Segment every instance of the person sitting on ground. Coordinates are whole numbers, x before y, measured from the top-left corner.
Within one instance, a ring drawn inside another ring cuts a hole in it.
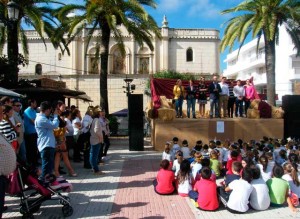
[[[206,144],[204,144],[203,148],[201,152],[201,153],[204,159],[205,158],[209,158],[209,146]]]
[[[175,175],[176,178],[180,169],[180,166],[183,160],[183,155],[182,150],[181,152],[180,150],[176,152],[176,158],[173,163],[172,170],[174,171]]]
[[[166,142],[165,147],[165,149],[162,155],[162,160],[166,159],[170,161],[171,163],[172,159],[171,161],[171,156],[170,149],[171,151],[170,147],[170,143],[168,142]]]
[[[214,172],[217,178],[220,177],[222,166],[223,165],[219,162],[218,157],[218,152],[215,150],[214,150],[210,152],[210,167]]]
[[[225,192],[231,191],[230,195],[228,200],[226,200],[226,196],[223,196],[220,192],[221,199],[227,210],[233,213],[239,214],[247,212],[249,208],[248,203],[249,205],[249,199],[250,195],[253,190],[253,186],[249,183],[252,181],[252,172],[250,168],[246,167],[243,171],[242,173],[242,177],[241,179],[232,181],[225,189]]]
[[[272,170],[274,166],[268,162],[268,158],[264,155],[261,155],[259,159],[259,163],[257,165],[258,168],[260,169],[261,177],[265,182],[271,178],[272,178]]]
[[[276,164],[281,165],[287,161],[287,151],[282,149],[282,150],[279,151],[279,157],[276,161],[275,159]]]
[[[182,142],[182,146],[181,150],[183,153],[183,157],[184,159],[188,159],[190,156],[190,150],[188,146],[188,141],[187,140],[183,140]]]
[[[205,167],[209,167],[211,170],[212,174],[211,173],[211,178],[209,178],[213,181],[216,181],[217,177],[216,177],[215,173],[210,167],[210,159],[206,158],[203,158],[202,160],[201,158],[201,162],[202,168],[197,172],[196,176],[195,181],[199,181],[200,180],[202,176],[201,175],[201,169]]]
[[[193,180],[196,180],[196,177],[198,172],[202,167],[201,161],[203,158],[202,154],[198,152],[196,152],[195,155],[195,159],[193,163],[191,163],[191,169]]]
[[[188,160],[183,160],[181,164],[180,165],[180,169],[177,176],[178,188],[177,190],[179,195],[183,197],[188,197],[189,192],[192,190],[192,185],[191,187],[192,181],[192,177],[190,173],[190,164]]]
[[[273,169],[273,178],[269,179],[266,183],[269,189],[269,193],[271,201],[271,206],[274,207],[283,207],[285,203],[287,203],[290,209],[294,212],[298,210],[293,206],[291,201],[289,197],[289,186],[288,182],[281,178],[284,174],[284,169],[280,166],[276,164]]]
[[[251,169],[252,171],[253,179],[251,182],[252,187],[253,185],[253,190],[250,196],[250,207],[256,210],[265,210],[269,208],[270,204],[269,190],[265,182],[260,176],[261,175],[260,170],[258,167],[252,167]]]
[[[284,174],[282,177],[282,179],[286,180],[289,184],[291,192],[295,193],[299,198],[300,196],[300,177],[298,171],[298,167],[296,163],[285,163],[283,166],[284,170]]]
[[[232,169],[232,163],[236,161],[237,161],[238,155],[239,157],[239,152],[236,150],[232,150],[230,154],[230,157],[227,162],[226,166],[227,172],[226,174],[233,174]]]
[[[202,176],[200,180],[196,182],[195,187],[194,185],[194,190],[190,191],[189,196],[192,200],[197,201],[198,207],[199,209],[207,211],[214,211],[218,209],[219,207],[218,199],[217,194],[217,187],[216,182],[211,180],[211,175],[212,173],[210,168],[208,167],[203,167],[201,170],[201,176]]]
[[[158,173],[156,178],[153,182],[154,187],[154,191],[158,194],[163,195],[173,194],[173,193],[175,190],[175,185],[174,187],[175,181],[175,177],[174,172],[170,170],[170,163],[169,161],[165,159],[166,160],[162,160],[160,166],[161,167]]]

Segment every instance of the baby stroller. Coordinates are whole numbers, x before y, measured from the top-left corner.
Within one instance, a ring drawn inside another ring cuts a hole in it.
[[[32,213],[36,213],[39,210],[42,203],[47,200],[58,200],[62,206],[62,212],[64,217],[70,217],[73,213],[73,209],[70,202],[70,198],[61,194],[61,192],[70,192],[73,186],[65,180],[65,179],[61,177],[57,177],[57,178],[53,175],[49,175],[45,178],[46,183],[40,183],[34,170],[31,170],[30,167],[25,165],[18,162],[17,168],[14,173],[16,177],[13,179],[18,182],[11,183],[14,184],[19,183],[19,192],[14,188],[14,193],[18,192],[18,196],[19,196],[21,200],[20,207],[20,212],[23,216],[21,217],[27,219],[34,218]]]

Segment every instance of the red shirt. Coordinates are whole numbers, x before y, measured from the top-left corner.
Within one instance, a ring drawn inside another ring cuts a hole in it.
[[[233,174],[232,167],[232,163],[239,160],[236,159],[238,158],[230,158],[227,162],[226,167],[227,171],[226,174]]]
[[[175,181],[175,176],[173,171],[169,170],[160,169],[157,175],[157,183],[158,183],[156,187],[157,192],[161,194],[169,194],[173,192],[175,188],[174,187],[172,183]]]
[[[198,194],[198,200],[197,200],[199,208],[205,210],[212,210],[210,211],[216,210],[219,206],[217,194],[217,186],[215,181],[204,179],[202,178],[198,181],[197,181],[194,188],[197,190]]]

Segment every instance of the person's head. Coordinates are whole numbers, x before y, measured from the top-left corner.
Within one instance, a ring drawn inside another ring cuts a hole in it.
[[[200,77],[200,83],[203,84],[205,83],[205,78],[204,77]]]
[[[212,79],[214,81],[212,82],[217,82],[218,80],[218,78],[215,74]]]
[[[266,153],[265,154],[266,158],[267,156],[268,161],[272,161],[273,159],[273,153],[272,152],[268,152]]]
[[[286,160],[287,159],[286,154],[287,154],[286,150],[283,149],[279,151],[279,155],[281,158]]]
[[[100,107],[99,110],[100,108],[100,117],[105,118],[106,113],[104,108]]]
[[[176,81],[176,85],[181,86],[182,85],[182,81],[179,79]]]
[[[92,118],[93,114],[93,111],[94,107],[92,106],[88,106],[87,110],[85,114],[91,116]]]
[[[165,147],[165,152],[168,153],[170,152],[170,143],[168,142],[166,142]]]
[[[275,166],[273,168],[272,173],[273,177],[278,178],[282,178],[282,177],[284,174],[284,170],[282,166],[275,164]]]
[[[251,84],[249,79],[246,80],[246,85],[251,85]]]
[[[263,167],[263,171],[265,172],[267,168],[268,164],[268,159],[266,155],[263,155],[259,157],[259,162]]]
[[[241,86],[241,80],[237,80],[236,83],[237,81],[237,86]]]
[[[233,173],[239,175],[241,171],[243,168],[242,164],[240,163],[242,162],[236,161],[232,163],[232,169]]]
[[[209,143],[209,148],[214,149],[216,146],[216,144],[214,140],[210,140]]]
[[[182,143],[183,148],[184,147],[188,147],[188,141],[187,140],[183,140]]]
[[[193,85],[193,80],[189,80],[190,87],[191,86]]]
[[[160,166],[162,169],[167,170],[169,169],[170,163],[167,159],[165,159],[161,161]]]
[[[215,143],[216,147],[221,147],[222,146],[222,142],[219,140],[218,139]]]
[[[72,113],[77,107],[75,105],[71,105],[70,109]]]
[[[226,82],[227,78],[223,76],[221,79],[221,82],[224,83]]]
[[[197,142],[196,140],[196,147],[198,145],[202,147],[202,140],[198,140]]]
[[[47,116],[49,116],[51,113],[52,108],[51,104],[47,101],[45,101],[40,104],[40,108],[41,112]]]
[[[207,144],[204,144],[203,146],[203,150],[207,151],[209,147]]]
[[[201,163],[201,161],[203,157],[201,153],[200,152],[196,152],[194,156],[195,157],[195,161],[198,163]]]
[[[71,120],[72,119],[73,121],[76,117],[80,117],[81,116],[80,113],[79,109],[75,108],[72,112]]]
[[[236,150],[232,150],[230,154],[231,158],[233,159],[237,159],[238,155],[239,157],[239,152]]]
[[[99,118],[100,116],[100,108],[99,107],[95,107],[93,110],[93,114],[92,117],[95,118]]]
[[[12,117],[13,113],[13,109],[12,106],[8,105],[4,105],[3,112],[5,120],[6,119],[10,119],[8,118]]]
[[[189,178],[189,174],[191,169],[190,168],[190,164],[188,160],[183,160],[180,165],[180,169],[178,173],[177,179],[178,179],[179,184],[183,183],[185,180]]]
[[[216,150],[212,150],[210,153],[210,158],[213,159],[218,159],[218,152]]]
[[[172,142],[173,140],[173,144],[177,144],[178,142],[178,138],[177,137],[173,137]]]
[[[252,173],[252,172],[251,168],[247,167],[243,169],[242,175],[242,179],[243,179],[249,183],[251,182],[253,178]]]
[[[210,165],[210,159],[206,158],[202,158],[204,159],[201,159],[201,163],[202,167],[209,167]]]
[[[71,114],[70,110],[64,110],[66,111],[62,112],[61,117],[62,115],[65,119],[66,118],[70,119],[71,118]]]
[[[58,101],[57,102],[57,106],[60,112],[64,112],[66,110],[66,106],[64,102],[60,100]]]
[[[260,169],[256,166],[252,167],[251,166],[252,174],[253,179],[259,179],[261,175]]]
[[[251,157],[244,157],[242,160],[242,164],[243,168],[248,167],[255,166],[255,165]]]
[[[37,105],[37,103],[35,99],[28,99],[28,106],[33,109],[36,109]]]
[[[210,168],[208,167],[203,167],[200,172],[201,173],[201,177],[204,179],[208,179],[206,180],[210,179],[212,172]]]
[[[297,164],[286,163],[283,165],[284,173],[289,174],[292,178],[295,185],[296,183],[297,187],[300,185],[300,182],[298,176],[298,169]]]
[[[183,152],[180,150],[179,149],[176,153],[176,155],[175,155],[178,161],[178,163],[181,163],[183,160]]]
[[[274,141],[274,148],[280,148],[281,145],[280,144],[277,140],[275,143]]]
[[[293,164],[295,163],[296,164],[300,163],[299,162],[299,158],[297,154],[295,153],[290,153],[288,157],[289,162]]]
[[[18,100],[14,100],[13,103],[13,109],[14,111],[19,113],[22,107],[22,105],[20,101]]]
[[[4,105],[8,105],[12,106],[12,99],[11,98],[7,96],[3,96],[0,100],[1,104]]]

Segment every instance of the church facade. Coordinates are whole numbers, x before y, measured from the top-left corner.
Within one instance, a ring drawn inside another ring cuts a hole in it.
[[[127,107],[127,102],[126,95],[123,88],[125,84],[124,80],[126,77],[135,79],[132,83],[136,85],[135,93],[144,93],[149,76],[163,70],[172,70],[177,72],[197,74],[219,74],[220,70],[219,47],[219,31],[215,29],[187,29],[169,28],[166,16],[164,18],[161,29],[162,38],[153,37],[154,50],[152,52],[147,45],[140,47],[135,41],[133,36],[129,34],[123,26],[120,26],[122,32],[126,53],[123,57],[112,34],[109,47],[108,72],[108,84],[109,106],[110,113]],[[76,89],[84,91],[91,97],[95,105],[99,104],[99,78],[100,60],[98,60],[98,65],[95,65],[95,49],[97,41],[97,36],[101,34],[100,30],[93,35],[89,44],[87,43],[88,33],[89,29],[85,29],[69,46],[70,52],[70,56],[53,47],[48,39],[44,44],[35,31],[27,31],[29,50],[29,65],[21,68],[19,74],[20,78],[31,78],[46,77],[63,80],[70,89]],[[77,100],[76,105],[83,109],[88,105]],[[145,94],[144,105],[149,100]]]

